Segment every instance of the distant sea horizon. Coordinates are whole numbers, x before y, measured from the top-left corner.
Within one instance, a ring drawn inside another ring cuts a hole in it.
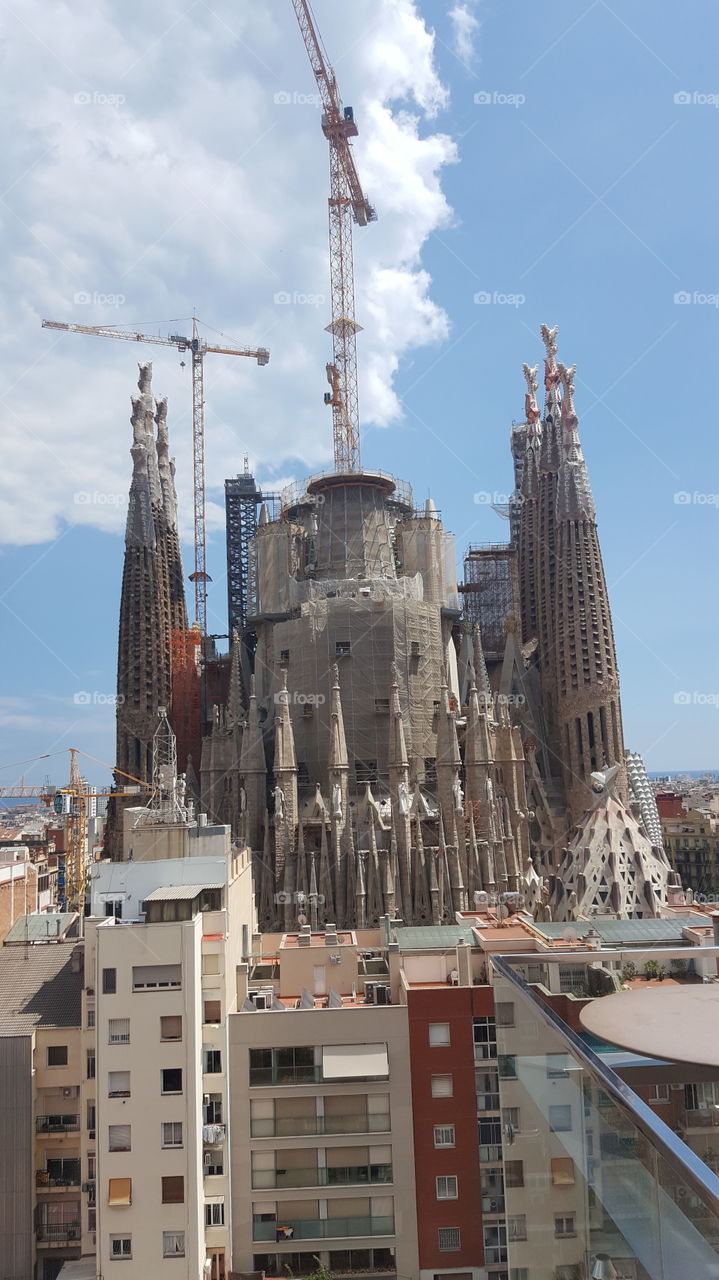
[[[650,780],[656,780],[664,778],[675,778],[679,776],[694,778],[708,777],[715,781],[719,780],[719,770],[715,769],[695,770],[690,770],[678,768],[671,770],[648,771],[647,775]]]

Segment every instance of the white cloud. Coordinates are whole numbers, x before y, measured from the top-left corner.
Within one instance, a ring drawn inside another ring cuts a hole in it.
[[[269,346],[270,366],[213,355],[206,360],[207,475],[213,527],[221,526],[222,480],[242,468],[244,452],[266,483],[330,463],[331,421],[323,404],[329,304],[275,304],[275,293],[328,295],[326,230],[327,154],[318,109],[302,100],[316,89],[291,7],[257,6],[246,0],[221,0],[180,12],[170,0],[148,7],[136,0],[82,0],[58,7],[50,37],[42,0],[22,0],[5,17],[4,118],[15,121],[6,138],[0,221],[6,252],[0,272],[0,299],[9,324],[0,379],[4,471],[0,480],[0,542],[26,544],[51,539],[67,522],[120,531],[130,471],[130,402],[138,359],[153,359],[155,392],[170,397],[170,425],[185,532],[191,521],[190,383],[177,351],[42,331],[41,317],[90,324],[129,324],[156,334],[177,331],[176,319],[196,313],[236,343]],[[378,206],[380,221],[355,234],[362,413],[367,424],[388,425],[402,414],[392,382],[401,358],[415,347],[446,338],[448,318],[431,298],[431,281],[420,261],[426,237],[452,217],[441,188],[442,169],[456,159],[455,144],[432,123],[448,98],[434,65],[434,40],[411,0],[377,0],[371,15],[320,2],[315,8],[347,102],[355,102],[361,133],[354,146],[365,187]],[[274,99],[282,90],[294,100],[287,106]]]
[[[476,55],[475,42],[479,32],[480,24],[473,11],[474,7],[474,0],[457,0],[448,14],[452,30],[452,43],[454,51],[463,63],[471,64]]]

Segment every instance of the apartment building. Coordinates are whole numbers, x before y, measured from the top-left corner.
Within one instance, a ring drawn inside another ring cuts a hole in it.
[[[229,828],[203,828],[200,856],[99,864],[93,875],[93,916],[87,924],[87,1010],[96,1040],[93,1108],[97,1186],[97,1270],[105,1277],[109,1270],[120,1280],[168,1275],[171,1280],[224,1280],[228,1274],[231,1219],[227,1137],[228,1081],[227,1017],[236,1007],[235,969],[249,949],[253,923],[251,872],[248,853],[230,854]],[[154,832],[155,852],[160,851],[162,832]]]
[[[54,1280],[65,1261],[93,1251],[94,1243],[87,1230],[87,1204],[90,1192],[83,1175],[88,1140],[80,1104],[84,1070],[80,1025],[83,972],[83,948],[75,941],[59,941],[27,946],[5,946],[0,951],[0,1193],[0,1273],[5,1280]]]
[[[416,1277],[418,1268],[414,1154],[407,1008],[391,1001],[388,971],[377,933],[359,934],[326,926],[326,932],[263,936],[264,954],[239,973],[238,1010],[228,1018],[230,1092],[233,1268],[238,1273],[261,1270],[269,1275],[306,1274],[316,1269],[318,1259],[338,1277],[369,1272],[382,1277]]]

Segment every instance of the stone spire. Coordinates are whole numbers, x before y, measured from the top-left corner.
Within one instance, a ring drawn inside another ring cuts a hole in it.
[[[392,813],[392,829],[396,837],[400,896],[403,910],[410,916],[412,899],[410,870],[411,844],[409,778],[409,761],[407,753],[399,691],[398,672],[397,665],[393,662],[391,672],[389,746],[388,760]]]
[[[263,738],[259,717],[255,687],[255,677],[251,676],[250,683],[249,709],[247,724],[243,733],[240,766],[244,782],[246,812],[245,831],[245,839],[251,849],[258,850],[261,845],[263,816],[266,810],[266,763]]]
[[[562,438],[562,458],[558,478],[556,522],[568,519],[595,520],[595,508],[585,461],[582,453],[578,431],[578,419],[575,412],[573,396],[575,388],[573,380],[576,366],[569,368],[559,363],[558,367],[564,390],[561,408]]]
[[[275,837],[277,853],[280,860],[287,855],[290,847],[294,846],[296,828],[298,816],[297,769],[293,728],[289,708],[289,694],[287,686],[287,671],[282,669],[282,685],[275,695],[274,753],[273,770],[275,781]]]
[[[527,425],[519,530],[518,560],[522,640],[526,643],[538,635],[537,602],[538,520],[538,502],[540,491],[539,458],[541,439],[540,413],[536,398],[538,365],[531,368],[525,363],[523,367],[527,388],[525,399],[525,418]]]

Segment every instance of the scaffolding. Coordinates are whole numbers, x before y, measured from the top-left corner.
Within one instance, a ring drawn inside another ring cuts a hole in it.
[[[517,547],[510,543],[469,545],[464,559],[464,580],[459,589],[464,598],[464,617],[466,621],[479,625],[485,654],[490,661],[495,654],[498,660],[504,652],[508,617],[518,617]]]
[[[235,631],[242,637],[247,630],[250,560],[250,542],[257,532],[258,508],[263,502],[275,505],[279,500],[279,495],[272,493],[263,493],[258,487],[245,458],[245,468],[243,474],[225,480],[227,571],[228,595],[228,632],[231,637]]]

